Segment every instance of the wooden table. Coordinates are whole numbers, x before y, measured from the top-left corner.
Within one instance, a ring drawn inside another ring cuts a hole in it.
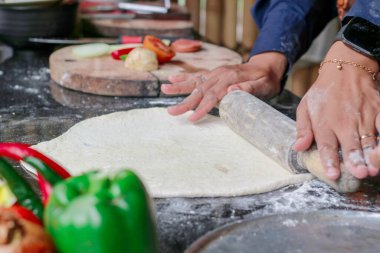
[[[91,36],[95,35],[99,36],[114,37],[122,35],[144,35],[149,34],[159,36],[190,37],[194,36],[193,29],[193,24],[190,20],[190,14],[185,7],[172,4],[169,12],[165,14],[155,13],[138,13],[118,10],[114,5],[114,12],[89,12],[84,8],[82,2],[80,10],[83,34],[87,36]]]

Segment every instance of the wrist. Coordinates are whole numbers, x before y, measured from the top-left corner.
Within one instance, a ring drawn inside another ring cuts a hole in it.
[[[334,60],[332,59],[343,60],[349,62],[353,62],[357,64],[363,65],[377,73],[378,71],[379,73],[379,64],[376,59],[365,55],[358,52],[346,45],[342,42],[340,41],[336,41],[331,47],[326,55],[325,59],[328,60]]]
[[[281,80],[287,68],[288,61],[285,55],[281,53],[277,52],[266,52],[264,53],[258,54],[251,57],[247,63],[251,65],[256,66],[262,69],[267,69],[270,75],[272,75],[279,81]]]

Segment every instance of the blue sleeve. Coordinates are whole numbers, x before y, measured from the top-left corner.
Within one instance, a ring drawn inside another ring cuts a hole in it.
[[[344,18],[342,23],[345,24],[353,17],[360,17],[365,19],[379,26],[380,26],[380,1],[378,0],[356,0],[355,2],[349,11]]]
[[[319,1],[321,0],[258,0],[251,10],[251,12],[260,30],[258,37],[251,52],[251,56],[264,52],[273,51],[284,53],[287,57],[289,66],[291,66],[309,47],[314,39],[322,30],[331,19],[337,16],[336,4],[336,0]]]

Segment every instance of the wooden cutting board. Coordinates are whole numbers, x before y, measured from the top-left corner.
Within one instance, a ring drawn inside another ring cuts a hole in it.
[[[122,35],[128,35],[132,36],[143,35],[149,34],[157,36],[189,37],[194,37],[193,28],[193,23],[188,20],[168,20],[146,19],[133,19],[129,20],[115,19],[95,19],[91,20],[87,19],[83,21],[84,33],[98,35],[108,37],[116,37]]]
[[[175,3],[171,3],[170,10],[166,13],[135,12],[126,10],[120,10],[117,5],[117,1],[110,1],[105,0],[103,3],[100,1],[95,2],[94,0],[81,0],[79,8],[80,19],[87,21],[92,21],[96,19],[123,19],[123,15],[119,14],[128,14],[134,17],[134,19],[143,19],[166,20],[190,20],[191,17],[189,12],[186,7],[187,6],[182,6]],[[99,9],[103,9],[103,11],[96,11],[97,6]],[[104,10],[108,8],[108,12]],[[139,3],[138,1],[134,3]]]
[[[152,97],[160,96],[160,85],[164,83],[168,83],[168,76],[181,73],[190,73],[213,69],[224,65],[237,64],[242,62],[241,56],[237,53],[226,48],[207,43],[202,43],[202,50],[194,53],[179,53],[168,63],[162,64],[158,70],[150,72],[132,70],[125,67],[122,61],[114,60],[111,56],[107,55],[100,57],[88,59],[78,59],[73,55],[72,50],[75,46],[64,47],[54,52],[49,58],[49,62],[51,78],[61,86],[75,90],[93,94],[113,96]]]

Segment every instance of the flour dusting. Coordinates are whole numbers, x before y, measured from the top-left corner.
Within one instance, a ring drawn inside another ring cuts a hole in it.
[[[20,85],[14,85],[13,88],[15,90],[25,91],[26,93],[33,94],[38,94],[39,92],[40,91],[36,88],[25,87]]]
[[[328,90],[329,89],[315,88],[314,86],[313,90],[312,95],[307,95],[307,103],[309,112],[311,117],[312,117],[317,114],[320,107],[325,104],[327,98]]]
[[[290,227],[296,227],[296,226],[299,222],[297,220],[287,219],[288,220],[285,220],[281,223],[285,226]]]
[[[355,165],[364,164],[365,162],[362,152],[363,151],[357,150],[353,151],[352,150],[349,154],[349,158],[348,156],[350,162]]]
[[[313,211],[321,209],[339,208],[340,209],[351,209],[358,208],[353,204],[348,203],[345,196],[337,192],[324,183],[318,180],[311,180],[299,185],[292,185],[279,190],[261,194],[232,198],[201,198],[197,199],[183,198],[173,198],[165,204],[165,212],[172,213],[186,213],[191,214],[204,215],[208,217],[213,216],[225,218],[233,218],[254,217],[275,214],[281,214],[300,211]],[[158,200],[159,205],[163,201]]]
[[[23,81],[45,81],[49,80],[50,76],[50,69],[46,67],[45,67],[43,68],[42,68],[37,71],[28,71],[23,79]]]

